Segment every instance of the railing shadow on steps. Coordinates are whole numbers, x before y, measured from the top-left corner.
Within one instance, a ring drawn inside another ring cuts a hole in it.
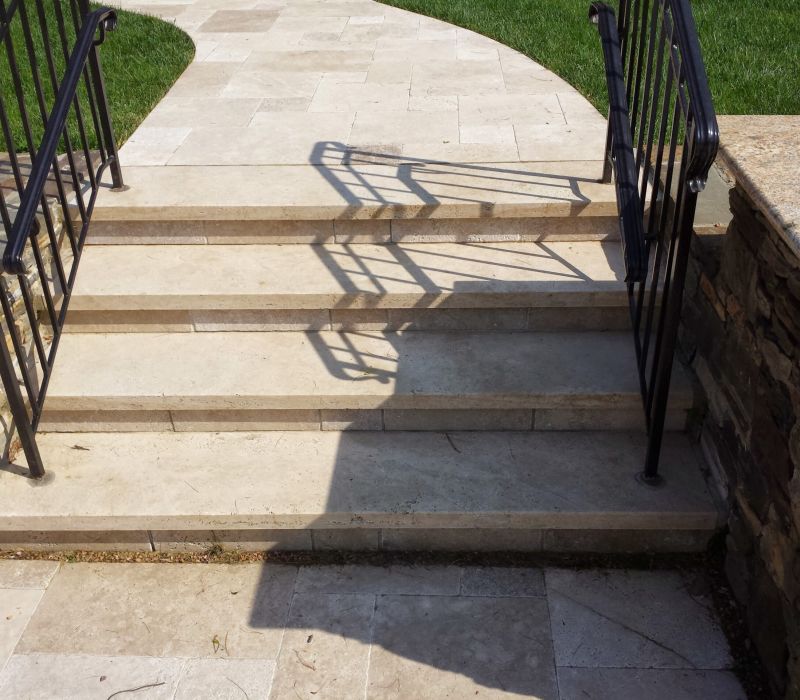
[[[595,178],[507,165],[450,162],[356,147],[333,141],[316,143],[307,160],[351,208],[340,218],[355,217],[369,205],[373,217],[394,213],[399,220],[432,219],[448,204],[475,205],[475,219],[492,217],[497,200],[510,193],[518,202],[524,202],[526,196],[517,188],[535,185],[537,202],[544,200],[575,216],[593,200],[582,189],[598,182]],[[338,237],[343,246],[334,252],[323,246],[313,246],[316,254],[345,290],[366,295],[370,300],[359,311],[380,311],[379,299],[388,292],[383,279],[398,283],[404,274],[421,290],[441,290],[430,274],[445,272],[448,261],[429,251],[426,245],[390,246],[385,258],[376,261]],[[523,253],[507,246],[502,250],[509,258],[503,266],[480,260],[482,247],[489,244],[476,240],[464,244],[460,261],[474,258],[475,263],[483,262],[484,275],[473,275],[469,281],[460,280],[452,290],[477,294],[488,292],[494,279],[502,279],[508,289],[518,266],[527,273],[537,268],[547,279],[541,283],[543,290],[558,282],[564,289],[590,280],[583,271],[562,257],[545,242],[537,242],[537,250]],[[344,336],[336,347],[330,346],[315,334],[309,334],[309,340],[331,375],[352,381],[386,383],[406,381],[392,360],[381,358],[386,367],[376,368],[374,358],[367,356]],[[368,324],[358,323],[350,328],[354,336],[369,335]],[[434,308],[424,294],[412,307],[416,311]],[[529,283],[519,283],[520,293],[530,293],[534,287]],[[415,322],[404,321],[401,328],[408,330],[422,327]],[[346,302],[333,307],[334,312],[353,310]],[[610,280],[607,284],[610,295],[619,288],[619,283]],[[609,262],[622,281],[623,269],[617,270],[613,257]],[[493,252],[499,252],[498,243],[492,243]],[[413,260],[406,251],[417,254]],[[349,327],[344,321],[336,326]]]
[[[374,218],[385,216],[387,211],[402,207],[398,218],[430,218],[436,210],[441,211],[449,205],[467,206],[474,205],[474,218],[493,217],[503,195],[510,195],[523,205],[526,197],[521,190],[525,187],[537,186],[537,193],[528,195],[529,199],[543,200],[576,214],[592,202],[584,191],[587,185],[597,184],[596,179],[555,172],[518,167],[511,163],[500,166],[496,164],[462,163],[369,150],[333,141],[322,141],[315,143],[307,162],[316,167],[321,175],[350,207],[338,216],[343,219],[354,217],[367,206],[375,207],[369,214]]]
[[[703,190],[719,146],[719,132],[696,29],[688,0],[620,0],[618,17],[610,6],[597,1],[590,6],[589,18],[598,27],[603,49],[610,107],[603,181],[610,182],[614,174],[637,363],[649,440],[642,479],[645,483],[659,484],[658,469],[698,193]]]
[[[109,169],[114,190],[124,187],[108,105],[98,47],[116,25],[116,12],[110,8],[90,9],[88,0],[53,2],[49,13],[42,0],[0,0],[0,61],[4,61],[14,89],[13,100],[0,95],[0,124],[5,145],[0,183],[0,212],[6,237],[0,281],[0,298],[4,319],[4,338],[0,345],[0,371],[15,430],[25,455],[31,478],[42,479],[44,468],[35,437],[88,228],[104,172]],[[13,429],[6,429],[8,457],[17,450],[11,439]]]

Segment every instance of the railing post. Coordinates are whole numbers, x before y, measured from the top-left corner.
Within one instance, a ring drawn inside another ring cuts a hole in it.
[[[109,157],[109,167],[112,177],[112,185],[114,190],[120,190],[124,188],[124,184],[117,146],[111,119],[104,79],[97,45],[93,46],[88,61],[93,83],[98,100],[100,125],[103,132],[103,137]]]
[[[123,178],[114,131],[112,125],[101,61],[97,45],[95,44],[89,53],[88,62],[93,87],[97,97],[100,126],[102,133],[102,138],[106,146],[109,158],[109,167],[112,178],[112,186],[114,190],[122,190],[124,186]],[[79,6],[83,19],[90,11],[89,0],[79,0]],[[100,29],[105,32],[105,27]]]
[[[653,399],[647,452],[644,471],[642,475],[643,480],[648,483],[659,483],[658,466],[668,405],[669,392],[683,304],[685,282],[689,259],[697,199],[697,193],[691,189],[690,183],[686,182],[684,186],[682,210],[678,224],[677,245],[674,267],[668,298],[663,301],[666,305],[663,334],[654,384],[652,388]]]
[[[13,425],[18,435],[24,451],[31,477],[35,479],[42,479],[45,474],[42,460],[35,439],[34,432],[25,405],[9,350],[4,336],[0,341],[0,374],[13,420]],[[6,319],[6,323],[12,323],[14,319]],[[11,435],[11,426],[9,426],[9,440]]]

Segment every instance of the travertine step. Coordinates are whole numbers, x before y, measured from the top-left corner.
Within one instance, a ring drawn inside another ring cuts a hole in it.
[[[86,251],[71,302],[66,331],[339,330],[456,329],[469,330],[617,330],[629,326],[628,302],[619,244],[615,243],[555,243],[343,245],[332,245],[96,246]]]
[[[93,244],[314,243],[509,241],[603,240],[619,238],[614,186],[598,183],[602,167],[601,161],[460,164],[428,162],[396,162],[392,157],[342,164],[342,153],[328,165],[248,166],[175,166],[167,168],[126,167],[127,192],[102,191],[95,208],[88,241]]]
[[[121,220],[92,222],[86,243],[93,245],[211,245],[242,244],[253,245],[346,243],[351,245],[399,243],[506,242],[615,241],[619,239],[618,219],[614,216],[587,215],[577,216],[502,218],[377,219],[363,220],[342,219],[298,220],[161,220],[155,221]]]
[[[96,203],[92,221],[298,221],[323,220],[536,218],[543,217],[616,217],[616,197],[613,184],[600,184],[602,160],[586,161],[492,163],[443,163],[382,155],[376,159],[348,160],[346,153],[338,152],[327,162],[315,165],[215,166],[125,167],[126,192],[103,190]]]
[[[294,433],[176,433],[44,435],[38,441],[53,481],[36,488],[10,471],[0,471],[0,539],[5,547],[49,542],[66,549],[77,547],[184,549],[219,544],[263,549],[275,546],[294,549],[324,548],[596,551],[681,551],[704,548],[719,523],[717,511],[703,481],[695,454],[685,436],[671,435],[665,442],[661,468],[666,481],[660,489],[644,486],[634,479],[642,464],[646,440],[640,435],[621,433]]]
[[[64,337],[50,386],[43,429],[125,430],[160,429],[172,430],[275,429],[290,424],[299,429],[383,428],[404,430],[629,428],[641,426],[641,402],[630,334],[625,332],[544,333],[508,332],[322,332],[72,334]],[[672,406],[680,423],[693,400],[687,380],[677,371],[672,393]]]

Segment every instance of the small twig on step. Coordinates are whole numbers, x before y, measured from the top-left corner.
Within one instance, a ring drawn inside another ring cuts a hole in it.
[[[115,692],[108,696],[107,700],[111,700],[115,697],[127,693],[133,693],[145,689],[153,688],[162,686],[166,684],[164,681],[155,683],[144,685],[134,688],[126,689]]]

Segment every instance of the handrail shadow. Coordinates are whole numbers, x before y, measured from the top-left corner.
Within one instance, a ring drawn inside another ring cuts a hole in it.
[[[461,163],[366,150],[333,141],[321,141],[314,145],[308,161],[349,206],[340,218],[353,218],[367,206],[372,206],[371,218],[387,217],[387,210],[405,208],[401,218],[428,218],[442,205],[458,203],[478,205],[476,218],[491,217],[498,195],[514,195],[522,200],[535,198],[568,204],[571,211],[579,211],[592,201],[581,191],[581,185],[596,184],[598,179],[550,172],[525,170],[508,165]],[[524,193],[523,188],[540,187],[536,193]],[[443,187],[451,191],[444,194]]]

